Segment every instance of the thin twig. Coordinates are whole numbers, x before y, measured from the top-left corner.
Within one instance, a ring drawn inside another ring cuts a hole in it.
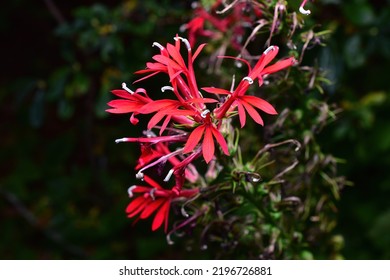
[[[294,162],[290,165],[284,169],[279,173],[270,180],[270,182],[272,182],[277,179],[281,177],[285,174],[292,170],[299,162],[298,160],[294,160]]]
[[[290,143],[292,143],[295,145],[296,145],[295,151],[299,151],[299,150],[301,147],[301,143],[298,141],[294,139],[289,139],[281,142],[270,144],[266,144],[255,156],[252,161],[252,164],[257,160],[259,156],[268,150],[272,148],[276,147]]]

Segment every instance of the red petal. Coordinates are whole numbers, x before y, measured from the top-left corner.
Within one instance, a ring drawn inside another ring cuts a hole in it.
[[[147,218],[163,204],[166,199],[165,199],[159,198],[161,199],[157,199],[148,204],[144,209],[140,215],[141,220],[142,219],[146,219]]]
[[[202,146],[203,156],[207,164],[208,163],[212,160],[215,150],[213,137],[212,134],[212,129],[209,127],[207,127],[205,131],[205,133]]]
[[[136,215],[143,210],[148,203],[148,202],[143,196],[139,196],[130,202],[126,209],[126,212],[130,218]]]
[[[107,109],[106,111],[112,113],[128,113],[137,111],[142,108],[143,104],[136,102],[127,100],[119,99],[117,100],[113,100],[107,103],[108,107],[109,106],[114,108]]]
[[[264,59],[263,61],[264,65],[268,65],[276,56],[279,50],[279,47],[277,46],[270,46],[273,47],[269,49],[269,50],[265,55],[263,52]]]
[[[123,90],[117,89],[119,90],[112,90],[111,92],[119,97],[127,99],[131,98],[131,94],[126,91],[127,90]]]
[[[238,109],[239,119],[240,121],[241,127],[242,129],[245,125],[246,121],[246,113],[243,106],[242,105],[239,99],[237,103]]]
[[[171,44],[167,44],[167,49],[171,57],[183,68],[185,68],[185,64],[184,60],[181,55],[179,51],[172,45]]]
[[[197,113],[194,109],[194,111],[181,109],[177,109],[169,110],[169,107],[168,110],[161,111],[167,115],[178,116],[192,116],[196,114]]]
[[[166,114],[163,112],[158,112],[149,120],[151,121],[149,121],[147,126],[148,130],[150,130],[157,125]]]
[[[159,133],[160,137],[164,131],[169,123],[171,119],[171,116],[167,116],[162,125],[160,129]]]
[[[167,200],[161,207],[159,211],[157,212],[152,224],[152,231],[154,231],[158,229],[162,224],[165,220],[165,232],[167,228],[170,204],[170,200]]]
[[[183,68],[179,65],[173,60],[165,56],[161,55],[156,55],[152,58],[158,62],[162,63],[164,65],[168,66],[168,65],[176,69],[180,69]]]
[[[137,125],[139,123],[139,119],[138,119],[134,116],[137,114],[133,113],[135,114],[131,114],[130,118],[130,122],[134,125]]]
[[[264,123],[261,117],[257,111],[249,104],[244,101],[241,102],[245,108],[254,121],[263,126],[264,124]]]
[[[193,98],[188,100],[187,99],[186,103],[214,103],[219,101],[211,98]]]
[[[168,67],[168,73],[170,78],[169,80],[173,85],[173,82],[177,76],[178,76],[182,73],[184,72],[181,70],[173,69],[172,67]]]
[[[156,71],[158,72],[151,73],[151,74],[137,80],[133,82],[133,84],[137,83],[141,81],[149,78],[153,76],[158,74],[159,73],[163,71]],[[139,74],[138,72],[140,71],[135,72],[138,74]],[[148,72],[150,72],[149,70]]]
[[[212,132],[215,138],[219,144],[223,151],[226,155],[229,155],[228,147],[226,142],[224,138],[220,132],[214,127],[212,127]]]
[[[266,113],[273,115],[277,114],[277,113],[273,106],[269,103],[263,99],[253,96],[242,96],[241,99],[255,107],[256,107]]]
[[[203,44],[199,45],[199,46],[195,52],[192,58],[192,62],[194,61],[201,51],[205,46],[207,44]]]
[[[291,57],[283,60],[281,60],[270,66],[265,68],[264,69],[261,73],[261,75],[271,74],[281,70],[288,67],[292,66],[295,62],[295,58]]]
[[[264,52],[255,66],[252,72],[252,73],[249,74],[253,79],[259,75],[263,70],[265,66],[269,64],[275,57],[277,54],[279,50],[280,49],[276,46],[273,46],[273,48],[270,48],[268,52],[265,55]]]
[[[212,87],[205,87],[201,88],[201,89],[209,93],[216,94],[222,94],[229,95],[232,93],[229,91],[224,89]]]
[[[142,193],[149,192],[153,189],[152,188],[144,186],[135,186],[137,187],[133,189],[132,192],[135,193]]]
[[[188,153],[192,151],[199,142],[202,136],[205,129],[205,125],[201,125],[194,129],[191,134],[190,134],[186,144],[185,144],[184,148],[183,153]]]
[[[176,100],[166,99],[160,99],[162,100],[157,100],[149,103],[142,106],[139,110],[142,114],[147,114],[158,111],[165,108],[169,107],[173,108],[178,107],[182,104],[180,102]]]

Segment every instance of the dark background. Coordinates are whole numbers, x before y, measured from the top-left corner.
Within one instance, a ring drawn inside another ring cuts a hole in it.
[[[178,32],[179,26],[190,19],[190,1],[48,1],[9,1],[0,8],[1,56],[0,95],[0,216],[1,226],[0,259],[80,259],[208,258],[208,253],[190,254],[178,246],[167,246],[163,232],[152,233],[148,222],[139,223],[134,228],[126,217],[124,210],[128,202],[127,189],[134,177],[133,165],[138,155],[137,145],[115,145],[114,139],[137,134],[124,120],[124,116],[109,116],[104,112],[112,88],[119,88],[122,81],[131,82],[133,72],[144,67],[152,52],[151,44],[155,41],[166,42]],[[319,0],[309,3],[313,11],[312,16],[319,26],[335,30],[319,57],[333,83],[326,91],[343,110],[338,119],[324,130],[319,138],[325,150],[344,160],[340,172],[355,184],[343,190],[339,204],[339,222],[336,232],[344,236],[343,256],[348,259],[390,259],[390,99],[389,71],[390,67],[390,1],[346,0]]]

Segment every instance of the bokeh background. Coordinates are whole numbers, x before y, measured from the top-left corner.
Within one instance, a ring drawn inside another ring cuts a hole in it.
[[[134,180],[133,166],[138,154],[137,145],[115,145],[114,139],[139,133],[126,122],[124,116],[109,116],[105,112],[106,104],[111,98],[109,91],[133,80],[132,72],[143,68],[153,52],[151,45],[154,41],[165,42],[170,41],[181,25],[189,20],[191,12],[191,1],[103,1],[58,1],[52,0],[30,1],[15,0],[3,3],[0,12],[1,51],[0,100],[0,218],[1,225],[0,259],[104,259],[209,258],[208,252],[188,253],[179,245],[167,246],[163,232],[152,233],[147,222],[138,223],[134,228],[123,211],[128,203],[127,190]],[[322,28],[334,30],[318,58],[319,64],[326,68],[333,83],[326,89],[331,101],[338,104],[343,110],[339,117],[318,136],[325,151],[345,160],[340,166],[340,174],[345,175],[354,185],[343,190],[338,205],[338,225],[336,230],[344,239],[342,253],[346,259],[390,259],[390,53],[390,0],[317,0],[309,4],[313,11],[312,16]]]

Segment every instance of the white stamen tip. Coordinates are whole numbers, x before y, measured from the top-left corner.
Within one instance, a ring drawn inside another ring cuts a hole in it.
[[[207,109],[205,110],[201,113],[201,116],[202,118],[206,118],[207,114],[210,113],[210,110]]]
[[[191,215],[188,214],[184,208],[183,206],[181,209],[181,214],[186,218],[187,218]]]
[[[133,196],[133,190],[138,186],[134,185],[130,187],[129,186],[128,191],[129,197],[132,198]]]
[[[156,189],[152,189],[149,193],[149,194],[153,201],[154,199],[155,201],[155,197],[154,194],[156,191]]]
[[[263,54],[267,55],[270,51],[274,51],[275,50],[275,46],[271,46],[267,48],[263,53]]]
[[[116,139],[115,142],[116,143],[126,142],[127,138],[119,138],[121,139]]]
[[[144,178],[144,174],[142,172],[138,172],[136,175],[136,179],[140,179],[143,180]]]
[[[174,169],[171,169],[166,176],[163,181],[166,182],[168,182],[169,181],[171,177],[174,172]]]
[[[177,36],[179,37],[174,37],[174,39],[175,41],[180,40],[186,45],[188,51],[191,51],[191,47],[189,41],[185,38],[181,37]]]
[[[253,84],[254,80],[253,82],[253,79],[252,79],[248,76],[247,76],[242,79],[248,81],[249,84]]]
[[[156,42],[155,41],[152,45],[152,47],[157,47],[161,50],[164,50],[164,48],[160,43]]]
[[[168,90],[174,91],[174,88],[170,86],[163,86],[161,89],[162,92],[166,92],[164,91]]]
[[[126,84],[126,83],[123,82],[122,84],[122,88],[131,94],[135,93],[129,89]]]
[[[299,9],[299,12],[305,15],[307,15],[311,14],[311,11],[309,10],[305,10],[303,6],[302,5]]]

